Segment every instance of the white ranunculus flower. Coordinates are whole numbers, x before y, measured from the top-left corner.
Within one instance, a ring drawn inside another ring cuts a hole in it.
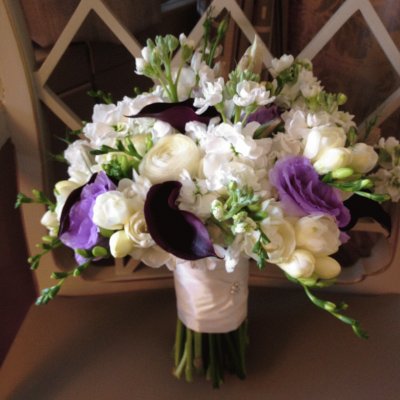
[[[134,260],[141,260],[145,264],[150,267],[154,268],[158,268],[165,265],[169,268],[175,257],[171,254],[160,248],[160,247],[156,245],[148,248],[136,248],[134,247],[130,254]]]
[[[133,248],[133,244],[128,235],[122,229],[112,234],[109,240],[110,251],[113,257],[117,258],[121,258],[127,256],[131,252]]]
[[[279,73],[290,67],[293,63],[295,58],[291,55],[283,54],[279,59],[275,58],[271,61],[271,67],[269,71],[273,77],[275,77],[279,75]]]
[[[95,224],[104,229],[115,230],[122,229],[124,225],[128,220],[132,213],[134,212],[131,200],[126,198],[121,192],[114,190],[116,191],[109,191],[99,195],[96,199],[93,209],[93,215],[92,219]]]
[[[316,170],[319,174],[325,174],[336,170],[340,168],[347,167],[350,165],[352,158],[352,154],[351,150],[343,147],[333,148],[326,149],[313,165]]]
[[[154,245],[155,243],[151,236],[148,232],[146,223],[143,211],[138,211],[131,215],[128,221],[124,226],[125,233],[133,243],[135,247],[147,248]]]
[[[291,276],[297,279],[300,278],[309,278],[313,274],[315,267],[315,257],[309,251],[300,249],[296,249],[293,253],[291,258],[286,262],[277,264],[281,269]]]
[[[44,214],[41,219],[40,223],[47,228],[52,236],[54,236],[57,229],[59,225],[59,220],[56,213],[52,211],[48,210]]]
[[[378,155],[372,146],[370,146],[364,143],[356,143],[351,149],[352,154],[352,158],[351,162],[349,166],[356,172],[364,174],[372,170],[375,166],[378,160]]]
[[[339,238],[340,232],[334,219],[327,215],[308,215],[297,220],[294,227],[295,230],[297,247],[308,250],[317,256],[326,256],[335,253],[338,249],[341,243]]]
[[[262,230],[268,238],[270,242],[266,245],[264,247],[268,254],[270,262],[276,264],[284,262],[290,259],[296,247],[296,241],[294,228],[288,221],[283,218],[275,217],[268,217],[259,224]]]
[[[252,104],[265,105],[271,103],[276,97],[270,97],[270,92],[266,90],[262,84],[252,81],[243,80],[237,84],[236,89],[237,94],[235,94],[233,98],[233,102],[238,106],[242,107],[246,107]]]
[[[183,170],[187,170],[191,176],[195,176],[198,170],[200,159],[200,152],[194,141],[188,137],[182,134],[175,134],[166,136],[160,139],[148,153],[144,157],[140,165],[140,174],[146,177],[153,183],[159,183],[170,180],[178,180],[180,175]]]
[[[331,257],[326,256],[322,257],[316,257],[315,268],[314,273],[319,277],[317,278],[326,279],[332,279],[338,276],[341,270],[341,267],[339,263],[334,259]]]
[[[317,160],[322,154],[326,150],[330,148],[344,147],[346,140],[346,136],[345,132],[342,128],[333,126],[323,126],[319,127],[315,127],[310,130],[305,139],[305,145],[303,153],[304,156],[312,161]]]

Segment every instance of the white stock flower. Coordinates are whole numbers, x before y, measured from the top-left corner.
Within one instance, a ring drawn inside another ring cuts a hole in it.
[[[320,83],[317,79],[312,72],[306,69],[302,69],[299,74],[298,81],[300,93],[306,98],[314,97],[320,93],[322,89]]]
[[[296,249],[293,253],[290,259],[286,262],[277,264],[281,269],[291,276],[297,279],[300,278],[306,278],[310,277],[313,273],[315,268],[315,257],[309,251],[300,249]]]
[[[155,142],[162,138],[163,137],[173,134],[173,132],[175,132],[174,128],[168,123],[163,121],[157,120],[154,124],[151,130],[151,133],[153,138]]]
[[[133,211],[134,212],[131,200],[126,198],[123,193],[116,191],[109,191],[99,195],[96,199],[93,209],[93,215],[92,219],[95,224],[104,229],[115,230],[122,229],[124,225],[128,220]]]
[[[270,262],[276,264],[286,262],[292,255],[296,246],[296,241],[294,228],[288,221],[283,218],[277,217],[268,217],[259,224],[262,230],[269,239],[269,243],[263,246],[268,254]]]
[[[185,66],[180,70],[180,74],[177,86],[178,100],[182,101],[186,100],[189,96],[193,88],[196,84],[196,73],[191,67]],[[175,80],[177,76],[179,69],[175,67],[172,72],[173,79]]]
[[[127,234],[122,230],[113,233],[109,240],[110,251],[112,256],[116,258],[121,258],[127,256],[131,252],[133,248],[133,244]]]
[[[319,277],[317,278],[326,279],[332,279],[338,276],[341,270],[341,267],[339,263],[334,259],[331,257],[325,256],[323,257],[318,257],[316,258],[315,267],[314,273]]]
[[[364,174],[372,170],[375,166],[378,160],[378,155],[372,146],[370,146],[364,143],[356,143],[351,149],[352,154],[352,158],[351,162],[349,166],[356,172]]]
[[[135,247],[146,248],[154,245],[155,243],[151,236],[148,232],[144,214],[143,211],[138,211],[131,215],[128,221],[124,226],[124,230],[126,234],[133,243]]]
[[[329,126],[322,126],[318,127],[315,127],[311,129],[305,139],[305,145],[303,153],[304,156],[312,161],[317,160],[322,154],[326,150],[330,148],[344,147],[346,140],[346,135],[343,129],[339,127]]]
[[[135,58],[135,62],[136,68],[135,73],[138,75],[143,75],[143,71],[147,64],[149,63],[151,50],[146,46],[142,48],[141,53],[142,57]]]
[[[336,170],[340,168],[347,167],[351,163],[352,157],[352,153],[349,149],[342,147],[336,148],[329,148],[323,151],[316,161],[313,165],[316,171],[320,174],[325,174]]]
[[[294,61],[294,57],[291,55],[283,54],[279,59],[275,58],[271,61],[271,67],[269,71],[273,77],[279,76],[280,72],[281,72],[288,68],[292,65]]]
[[[189,47],[193,49],[196,47],[196,44],[194,40],[190,39],[188,39],[186,35],[183,33],[182,32],[179,36],[179,41],[181,46],[185,46]]]
[[[220,77],[216,81],[212,82],[208,81],[201,82],[202,96],[204,97],[195,97],[193,105],[196,107],[201,108],[195,112],[198,114],[201,114],[206,111],[208,107],[217,105],[223,101],[224,78]]]
[[[325,256],[336,253],[341,243],[339,238],[340,232],[334,219],[327,215],[308,215],[297,220],[294,227],[295,231],[297,247],[307,250],[318,256]]]
[[[400,200],[400,166],[397,166],[389,170],[381,168],[375,173],[368,176],[373,180],[375,185],[374,192],[378,194],[389,194],[393,202],[396,202]]]
[[[262,84],[252,81],[243,80],[237,84],[236,89],[237,94],[235,94],[233,98],[233,102],[238,106],[242,107],[246,107],[253,104],[261,105],[265,105],[270,103],[274,101],[275,97],[270,97],[270,92],[266,90]]]
[[[178,180],[180,175],[183,170],[187,170],[191,176],[195,176],[198,171],[200,159],[200,152],[194,141],[188,137],[182,134],[175,134],[166,136],[160,139],[144,157],[140,165],[140,174],[146,177],[153,183],[159,183],[170,180]]]

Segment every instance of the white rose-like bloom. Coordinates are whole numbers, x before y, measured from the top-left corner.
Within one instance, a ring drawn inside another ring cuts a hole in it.
[[[319,174],[325,174],[340,168],[346,167],[350,165],[352,158],[352,153],[349,149],[342,147],[339,148],[330,148],[324,151],[322,154],[314,164],[313,163],[314,167]]]
[[[364,143],[357,143],[351,148],[352,154],[352,158],[351,162],[349,166],[355,171],[363,174],[368,172],[374,168],[378,160],[378,155],[372,146],[370,146]]]
[[[270,217],[261,222],[260,226],[262,230],[268,238],[270,242],[266,245],[264,247],[268,254],[270,262],[276,264],[285,262],[291,258],[296,247],[295,231],[292,225],[288,221],[283,218]]]
[[[295,231],[297,247],[308,250],[317,256],[326,256],[335,253],[338,249],[341,243],[339,238],[340,232],[334,219],[327,215],[308,215],[297,220],[294,227]]]
[[[92,219],[95,224],[102,228],[112,230],[117,230],[122,229],[124,225],[128,220],[134,210],[133,209],[131,200],[126,198],[123,193],[116,191],[109,191],[99,195],[96,199],[93,209],[93,215]]]
[[[182,134],[175,134],[166,136],[160,139],[148,153],[144,157],[140,165],[140,174],[146,177],[153,183],[159,183],[170,180],[178,180],[180,175],[183,170],[187,170],[191,176],[194,176],[198,170],[200,159],[200,152],[194,141],[190,138]]]
[[[340,264],[334,259],[331,257],[326,256],[322,257],[318,257],[316,258],[315,267],[314,273],[319,277],[317,278],[326,279],[332,279],[339,275],[341,268]]]
[[[207,81],[201,82],[201,86],[203,97],[195,97],[193,105],[196,107],[200,107],[200,109],[196,111],[196,114],[201,114],[206,111],[208,107],[217,105],[223,101],[224,79],[221,77],[214,82]]]
[[[236,89],[237,94],[235,94],[233,98],[233,102],[238,106],[242,107],[246,107],[254,103],[258,105],[265,105],[271,103],[276,97],[270,97],[270,92],[266,90],[264,86],[254,81],[243,80],[237,84]]]
[[[143,211],[138,211],[131,215],[128,221],[124,226],[124,230],[126,234],[133,243],[135,247],[147,248],[154,245],[155,243],[151,236],[148,232],[146,223]]]
[[[109,241],[110,251],[113,257],[117,258],[121,258],[126,256],[132,251],[133,247],[133,243],[125,232],[122,230],[116,232],[112,234]]]
[[[275,58],[271,61],[271,65],[272,65],[269,71],[273,77],[276,77],[281,72],[288,68],[292,65],[294,61],[294,57],[291,55],[283,54],[279,59]]]
[[[295,278],[306,278],[310,277],[313,273],[315,268],[315,257],[309,251],[300,249],[296,249],[293,253],[291,258],[286,262],[277,264],[281,269],[291,276]]]
[[[315,127],[311,129],[305,139],[305,145],[303,153],[304,156],[312,161],[317,160],[322,154],[326,150],[330,148],[344,147],[346,140],[346,136],[345,132],[342,128],[338,127],[330,126],[322,126],[320,127]]]

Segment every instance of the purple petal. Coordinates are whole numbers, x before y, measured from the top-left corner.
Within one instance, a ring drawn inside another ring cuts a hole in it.
[[[154,103],[143,108],[138,114],[129,116],[129,118],[135,118],[148,117],[158,119],[168,123],[178,131],[183,133],[185,130],[185,126],[187,122],[196,121],[207,124],[213,118],[219,116],[219,114],[214,107],[210,107],[201,115],[196,114],[197,108],[193,106],[193,99],[189,99],[185,101],[177,103]]]
[[[247,120],[248,123],[254,121],[258,122],[261,124],[265,124],[275,119],[280,118],[281,113],[276,105],[272,105],[268,107],[259,107],[256,111],[249,115],[248,119]]]
[[[202,221],[196,216],[190,212],[179,210],[176,203],[182,184],[177,181],[168,181],[159,184],[153,185],[148,192],[144,208],[145,217],[148,230],[155,242],[164,250],[180,258],[188,260],[195,260],[207,257],[217,257],[207,230]]]
[[[60,240],[67,246],[74,249],[89,249],[96,245],[99,239],[98,228],[92,221],[93,209],[96,198],[101,194],[116,188],[115,184],[111,181],[103,171],[93,175],[87,184],[74,190],[68,197],[61,213],[59,235]]]

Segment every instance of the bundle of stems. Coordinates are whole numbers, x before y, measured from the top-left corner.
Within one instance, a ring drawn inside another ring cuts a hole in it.
[[[246,320],[235,330],[225,333],[203,333],[194,331],[184,325],[178,318],[177,322],[175,343],[174,350],[174,375],[179,379],[184,375],[187,382],[191,382],[195,374],[205,374],[207,379],[211,380],[213,387],[217,388],[223,383],[224,373],[226,371],[237,376],[241,379],[246,378],[245,357],[245,349],[248,344],[247,327],[247,322]]]

